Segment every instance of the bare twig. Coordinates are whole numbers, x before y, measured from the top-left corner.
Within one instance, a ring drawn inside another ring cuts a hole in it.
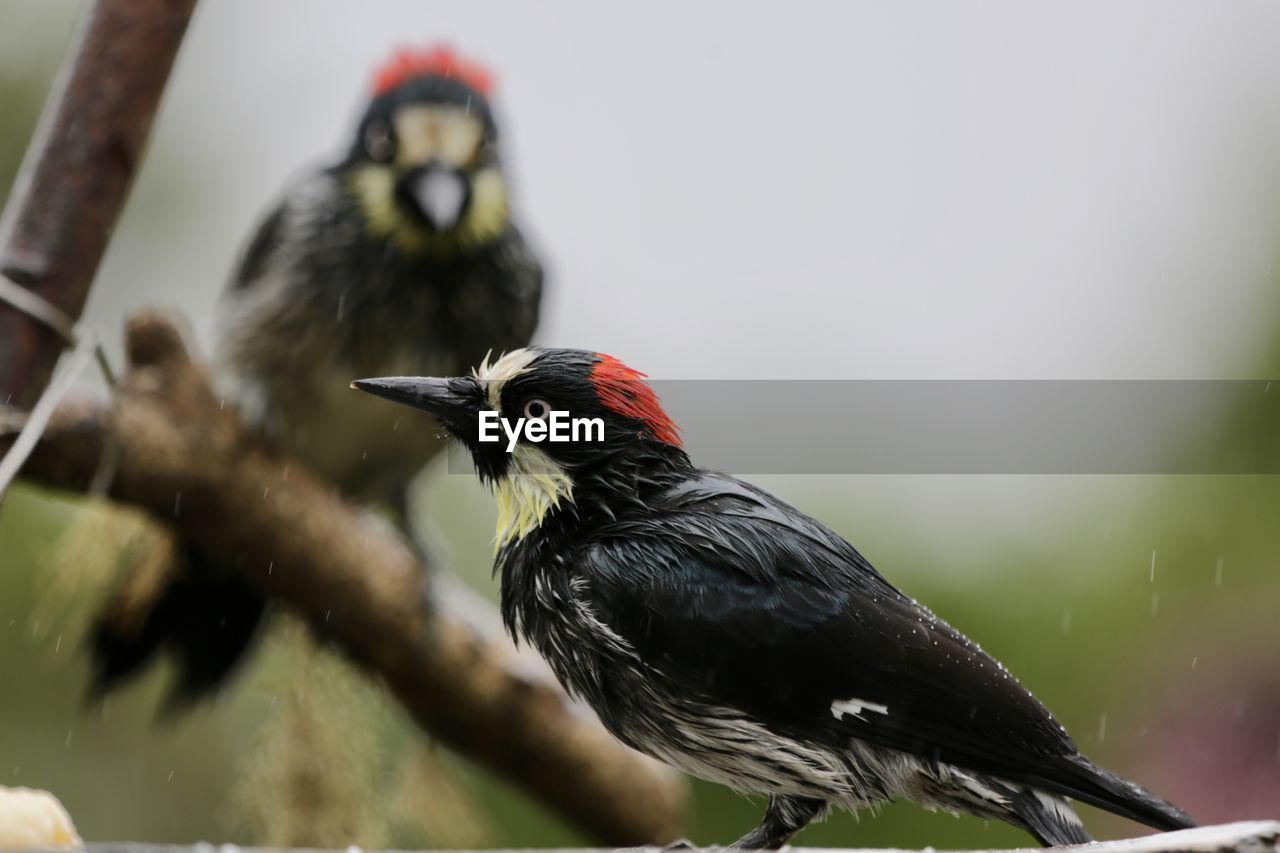
[[[594,718],[566,698],[545,670],[516,653],[489,609],[479,608],[455,586],[439,581],[424,590],[415,556],[387,527],[345,503],[333,488],[246,432],[232,406],[222,407],[171,325],[154,315],[131,321],[127,342],[131,365],[111,407],[81,403],[61,406],[23,474],[45,484],[81,490],[94,473],[104,440],[119,441],[118,469],[108,494],[170,520],[182,537],[220,565],[233,567],[265,594],[294,608],[362,665],[380,677],[415,719],[461,753],[497,770],[606,843],[668,842],[680,834],[685,790],[673,773],[617,743]],[[174,518],[175,498],[180,492],[182,511]]]
[[[72,321],[77,319],[143,153],[156,109],[196,0],[97,0],[85,24],[73,57],[61,72],[56,94],[49,100],[3,218],[0,272]],[[0,300],[0,403],[28,409],[42,393],[64,344],[65,330],[57,331],[36,313],[9,302]]]

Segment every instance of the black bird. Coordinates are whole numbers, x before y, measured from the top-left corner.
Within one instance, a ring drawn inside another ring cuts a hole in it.
[[[337,163],[310,173],[291,185],[251,239],[222,305],[217,362],[235,399],[273,438],[357,500],[384,506],[417,544],[409,519],[408,486],[417,473],[445,444],[424,415],[404,417],[373,399],[354,405],[346,389],[352,375],[400,372],[461,373],[491,351],[528,344],[537,322],[544,273],[510,216],[510,191],[499,158],[498,129],[489,99],[493,81],[486,70],[445,47],[399,51],[376,72],[369,101],[346,155]],[[175,701],[198,698],[222,684],[253,638],[264,612],[263,599],[237,578],[190,552],[187,565],[163,576],[149,590],[128,589],[130,607],[108,607],[94,630],[95,691],[101,693],[134,674],[162,647],[173,651],[179,662]]]
[[[834,805],[853,810],[896,798],[1019,825],[1046,846],[1090,841],[1068,797],[1167,831],[1195,825],[1182,810],[1086,760],[1053,716],[991,656],[887,581],[848,541],[774,496],[732,477],[695,468],[682,448],[677,430],[642,375],[607,356],[580,350],[526,348],[511,353],[464,378],[366,378],[353,387],[429,412],[471,452],[480,477],[493,487],[500,506],[495,570],[501,573],[503,615],[509,631],[543,653],[567,690],[586,701],[622,742],[696,776],[770,798],[762,823],[735,846],[775,849]],[[576,440],[553,442],[529,433],[514,446],[479,440],[481,411],[496,411],[510,422],[586,418]],[[584,426],[598,418],[603,436]]]

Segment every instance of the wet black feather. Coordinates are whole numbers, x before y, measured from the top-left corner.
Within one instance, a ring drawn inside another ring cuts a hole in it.
[[[981,648],[892,585],[847,540],[777,498],[732,477],[677,466],[674,480],[654,483],[644,496],[643,511],[620,512],[616,520],[589,521],[576,511],[545,525],[543,542],[554,540],[561,525],[576,531],[562,539],[565,563],[583,579],[593,611],[653,668],[688,692],[745,712],[780,734],[840,750],[851,738],[1078,799],[1156,827],[1170,829],[1194,825],[1187,816],[1168,803],[1090,764],[1048,710]],[[850,700],[887,710],[834,714],[832,703]],[[1057,839],[1074,839],[1080,828],[1059,827]],[[1046,810],[1033,802],[1023,811]]]

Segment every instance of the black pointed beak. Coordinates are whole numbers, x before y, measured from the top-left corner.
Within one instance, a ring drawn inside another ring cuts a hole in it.
[[[408,406],[427,412],[437,417],[448,427],[456,427],[475,416],[476,404],[475,395],[479,385],[469,378],[392,377],[353,380],[350,387]]]

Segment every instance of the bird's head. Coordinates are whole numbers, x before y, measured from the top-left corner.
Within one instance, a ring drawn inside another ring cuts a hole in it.
[[[509,225],[508,193],[497,155],[497,132],[488,98],[493,86],[488,70],[445,47],[399,50],[375,72],[372,95],[343,168],[350,190],[363,212],[370,233],[409,254],[451,254],[479,248],[499,237]]]
[[[540,524],[549,511],[573,504],[585,491],[600,499],[638,497],[636,492],[689,465],[676,427],[644,375],[610,356],[585,350],[531,347],[510,352],[495,361],[487,360],[469,376],[447,378],[395,377],[358,380],[351,387],[431,413],[471,454],[480,477],[493,486],[499,505],[498,545],[521,538]]]

